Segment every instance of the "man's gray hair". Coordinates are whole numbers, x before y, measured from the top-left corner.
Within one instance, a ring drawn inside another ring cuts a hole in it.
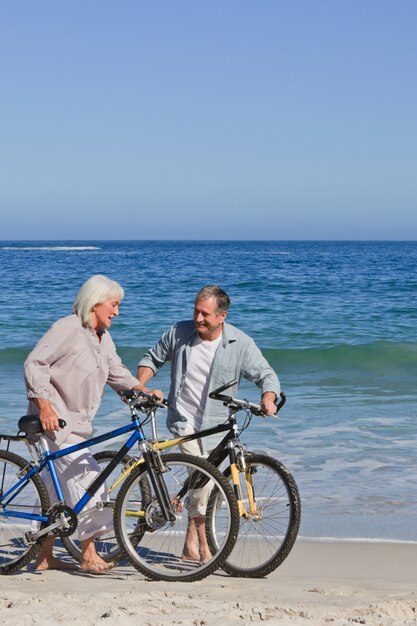
[[[124,294],[124,290],[116,281],[112,280],[105,276],[97,274],[90,277],[81,287],[77,295],[73,305],[73,312],[79,316],[84,326],[91,326],[91,313],[95,305],[101,304],[112,298],[122,301]]]
[[[217,306],[216,313],[218,315],[224,311],[227,311],[230,304],[230,299],[226,292],[222,289],[216,285],[207,285],[198,291],[195,299],[195,303],[201,300],[205,300],[213,297],[216,301]]]

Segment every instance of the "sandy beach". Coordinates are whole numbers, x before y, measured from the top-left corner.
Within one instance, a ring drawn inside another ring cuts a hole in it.
[[[299,541],[284,564],[266,579],[254,580],[231,578],[220,571],[202,581],[194,583],[147,582],[132,566],[122,566],[103,576],[82,575],[77,572],[52,571],[41,573],[25,570],[13,575],[0,577],[0,624],[12,624],[16,626],[43,624],[68,624],[78,621],[86,626],[102,623],[108,626],[137,624],[153,626],[172,624],[203,626],[236,625],[259,623],[319,626],[326,624],[337,626],[364,624],[371,626],[409,626],[417,624],[417,545],[396,543],[311,543]]]

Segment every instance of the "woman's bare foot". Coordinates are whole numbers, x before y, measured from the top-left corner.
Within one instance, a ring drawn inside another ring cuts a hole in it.
[[[84,573],[97,574],[103,574],[117,566],[117,562],[106,562],[96,551],[93,537],[81,541],[82,556],[82,560],[80,564],[80,571]]]
[[[68,570],[75,569],[75,565],[68,563],[57,558],[53,556],[53,545],[56,537],[51,536],[47,536],[45,540],[42,545],[41,549],[36,560],[34,571],[60,570]]]
[[[95,574],[95,575],[100,574],[104,574],[112,569],[117,566],[116,562],[93,561],[83,561],[80,565],[80,571],[84,573]]]
[[[58,570],[76,570],[76,565],[61,560],[53,556],[44,556],[46,557],[37,560],[35,566],[35,571]]]

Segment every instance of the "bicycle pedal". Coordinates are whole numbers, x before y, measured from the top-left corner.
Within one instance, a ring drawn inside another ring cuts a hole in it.
[[[28,531],[24,533],[24,535],[26,542],[30,545],[32,545],[36,543],[35,533],[32,531]]]

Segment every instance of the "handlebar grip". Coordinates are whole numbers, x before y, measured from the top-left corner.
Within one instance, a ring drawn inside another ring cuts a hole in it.
[[[219,394],[214,391],[215,392],[210,393],[209,396],[212,400],[213,399],[221,401],[226,404],[230,404],[233,402],[233,398],[229,395]]]
[[[165,398],[161,400],[162,399],[158,398],[159,397],[153,394],[151,397],[160,404],[161,404],[166,407],[169,407],[168,402]]]
[[[118,395],[121,397],[130,398],[134,397],[135,393],[134,390],[130,389],[132,390],[122,390],[118,391]]]
[[[281,392],[280,395],[281,400],[276,404],[277,408],[277,412],[278,412],[280,408],[284,405],[286,401],[286,397],[285,393]]]
[[[166,399],[161,399],[154,394],[150,394],[142,391],[131,389],[129,390],[122,390],[118,391],[118,395],[123,398],[129,399],[136,398],[136,399],[143,398],[149,401],[157,403],[164,406],[168,407],[168,403]]]

